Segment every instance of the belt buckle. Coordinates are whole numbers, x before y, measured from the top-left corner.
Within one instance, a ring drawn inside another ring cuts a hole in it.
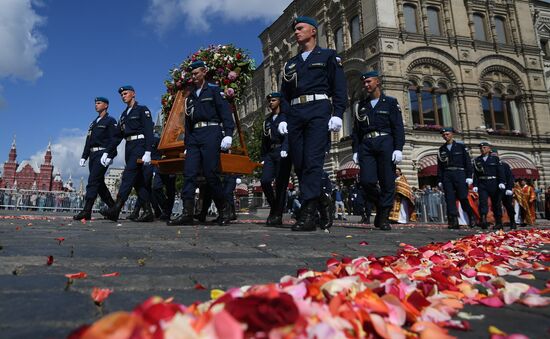
[[[302,104],[307,103],[307,95],[303,95],[299,97],[299,103]]]

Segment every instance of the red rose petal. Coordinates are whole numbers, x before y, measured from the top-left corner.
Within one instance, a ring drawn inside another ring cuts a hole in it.
[[[47,261],[46,265],[50,266],[52,265],[54,261],[54,257],[50,255],[50,256],[47,257]]]

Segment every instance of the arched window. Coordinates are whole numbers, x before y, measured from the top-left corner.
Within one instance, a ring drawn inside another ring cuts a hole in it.
[[[408,32],[414,33],[418,33],[417,16],[417,7],[411,4],[405,4],[403,7],[404,12],[405,26],[405,30]]]
[[[505,19],[501,17],[495,17],[495,26],[497,43],[501,43],[504,44],[508,42],[507,33],[505,22]]]
[[[442,82],[435,85],[426,80],[421,87],[412,80],[409,87],[409,93],[410,107],[414,126],[417,128],[431,127],[427,129],[439,130],[443,126],[452,126],[451,109],[447,86]]]
[[[323,48],[327,48],[327,38],[326,33],[324,27],[324,23],[320,23],[318,26],[318,31],[317,29],[318,35],[319,46]]]
[[[441,26],[440,22],[439,9],[435,7],[428,7],[427,11],[428,17],[428,24],[429,31],[428,33],[432,35],[441,35]]]
[[[343,51],[344,47],[343,36],[343,30],[344,29],[340,28],[336,30],[335,35],[335,43],[336,51],[339,52]]]
[[[356,16],[352,18],[350,22],[350,32],[352,43],[353,44],[355,44],[360,38],[360,27],[359,16]]]
[[[519,110],[518,111],[519,98],[511,91],[504,93],[500,88],[496,88],[491,91],[485,90],[482,96],[481,100],[484,116],[486,128],[491,132],[494,131],[504,131],[508,132],[515,131],[521,131],[521,126]]]
[[[482,14],[476,13],[473,16],[474,22],[474,26],[475,32],[474,36],[475,40],[479,40],[486,41],[487,39],[486,29],[485,18]]]

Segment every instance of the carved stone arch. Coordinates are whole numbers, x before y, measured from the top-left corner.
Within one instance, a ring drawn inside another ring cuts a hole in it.
[[[407,78],[408,84],[406,86],[408,87],[412,81],[413,82],[416,83],[417,86],[420,86],[422,83],[422,78],[414,74],[409,74]]]
[[[429,65],[439,69],[450,81],[452,84],[456,84],[457,79],[452,69],[448,65],[441,61],[433,58],[426,57],[413,60],[409,65],[407,69],[407,73],[411,73],[415,68],[420,67],[424,65]]]
[[[489,83],[485,81],[482,81],[480,84],[480,94],[486,93],[490,93],[492,88],[492,84]]]
[[[422,81],[420,85],[420,86],[424,87],[424,83],[427,82],[429,82],[431,85],[431,87],[436,87],[438,82],[436,78],[432,76],[428,75],[426,75],[422,77]]]
[[[361,74],[366,71],[367,63],[363,60],[365,59],[355,58],[351,58],[346,60],[344,59],[342,60],[342,64],[346,72],[353,71],[351,70],[356,71],[360,73]]]
[[[489,73],[494,72],[500,73],[506,75],[511,81],[513,83],[520,88],[521,92],[525,90],[525,85],[518,73],[507,67],[499,65],[491,65],[482,70],[480,74],[480,78],[483,82]]]
[[[495,82],[493,86],[493,93],[497,92],[494,90],[498,89],[501,93],[501,94],[505,94],[506,92],[506,87],[503,83],[499,82]]]

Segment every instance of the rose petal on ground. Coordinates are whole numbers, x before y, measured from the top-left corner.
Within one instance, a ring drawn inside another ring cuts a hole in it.
[[[58,241],[58,245],[61,245],[62,243],[65,239],[64,237],[58,237],[54,239],[57,241]]]
[[[50,256],[47,257],[47,261],[46,264],[47,266],[51,266],[52,265],[54,261],[54,257],[50,255]]]
[[[107,299],[112,292],[113,292],[113,290],[105,288],[100,288],[94,287],[91,293],[91,297],[94,302],[99,305],[103,303],[105,299]]]
[[[194,289],[199,290],[205,290],[206,288],[205,286],[199,283],[196,283],[194,287]]]
[[[110,273],[102,274],[101,277],[116,277],[120,275],[120,273],[118,272],[114,272]]]
[[[77,273],[65,274],[65,278],[66,277],[70,279],[83,279],[87,277],[87,273],[83,272],[79,272]]]
[[[504,304],[501,300],[501,299],[495,296],[491,297],[489,297],[479,300],[480,303],[486,306],[492,307],[495,308],[499,308],[504,306]]]

